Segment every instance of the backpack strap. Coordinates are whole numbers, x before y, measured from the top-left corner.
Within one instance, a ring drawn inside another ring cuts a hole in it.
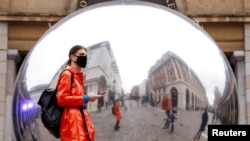
[[[72,85],[74,81],[74,73],[72,72],[68,69],[64,69],[61,73],[62,75],[62,72],[67,71],[69,71],[71,73],[71,77],[70,90],[70,96],[72,93],[71,94],[72,86]]]
[[[88,130],[87,123],[85,118],[84,111],[82,108],[79,108],[83,119],[84,125],[84,127],[87,133],[87,137],[88,141],[91,141],[91,138]]]
[[[72,95],[71,89],[72,91],[72,85],[74,81],[74,73],[67,69],[71,74],[71,79],[70,92]]]

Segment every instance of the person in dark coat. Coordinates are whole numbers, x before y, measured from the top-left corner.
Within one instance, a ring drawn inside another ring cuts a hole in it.
[[[195,137],[194,136],[194,140],[199,139],[200,139],[201,134],[204,130],[205,132],[205,127],[207,126],[208,120],[208,110],[206,107],[202,115],[202,119],[200,127]]]
[[[164,129],[168,128],[171,120],[172,108],[171,106],[168,107],[170,108],[166,110],[166,114],[167,116],[166,121],[163,128]]]
[[[167,125],[167,130],[170,125],[171,127],[169,133],[172,134],[173,134],[174,130],[174,123],[176,119],[177,119],[179,114],[177,108],[178,107],[172,107],[174,108],[170,109],[169,114],[169,119],[170,119]]]

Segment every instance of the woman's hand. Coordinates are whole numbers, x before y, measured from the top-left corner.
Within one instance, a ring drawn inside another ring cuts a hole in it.
[[[93,102],[98,99],[98,98],[103,97],[103,93],[102,95],[98,95],[93,92],[89,92],[91,93],[88,93],[89,99],[89,101]]]

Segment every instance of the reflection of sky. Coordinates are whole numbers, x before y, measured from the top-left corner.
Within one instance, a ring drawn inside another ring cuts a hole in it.
[[[127,5],[123,3],[122,5],[97,8],[93,11],[91,6],[88,8],[80,10],[65,18],[51,28],[40,40],[33,50],[29,60],[29,67],[27,71],[28,76],[28,87],[30,88],[38,84],[49,83],[55,72],[68,58],[68,51],[70,47],[76,44],[81,44],[85,46],[89,46],[104,41],[109,41],[114,53],[119,69],[125,92],[129,92],[132,86],[140,84],[143,80],[147,78],[147,73],[149,69],[166,51],[170,50],[181,57],[200,77],[206,88],[212,93],[216,84],[222,92],[224,86],[225,80],[223,61],[221,54],[216,45],[198,26],[175,12],[170,9],[164,9],[160,6],[158,7],[139,6]]]

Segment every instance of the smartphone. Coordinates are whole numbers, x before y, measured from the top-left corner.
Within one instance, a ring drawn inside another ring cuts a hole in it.
[[[101,93],[99,94],[102,95],[103,95],[107,92],[103,92]]]

